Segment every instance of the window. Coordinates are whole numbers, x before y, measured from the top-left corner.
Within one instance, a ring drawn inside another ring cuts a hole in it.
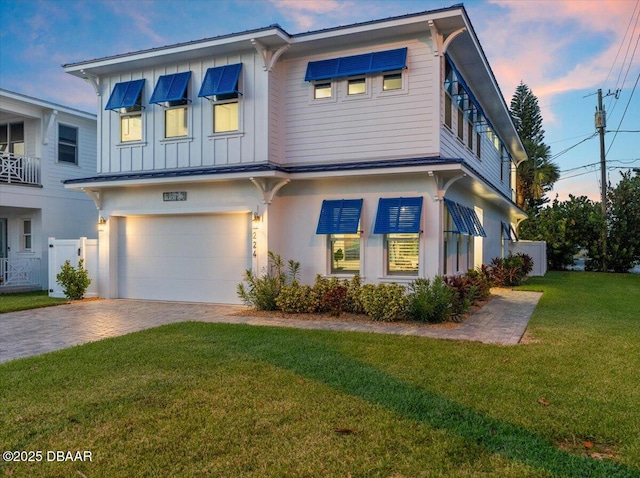
[[[329,239],[330,243],[329,248],[331,255],[331,274],[357,274],[360,270],[360,234],[330,234]]]
[[[239,104],[237,100],[232,102],[220,103],[214,104],[213,108],[214,116],[214,133],[219,133],[237,131],[239,130]]]
[[[115,111],[120,113],[120,142],[142,141],[142,92],[145,80],[143,79],[126,82],[117,83],[114,87],[105,109]]]
[[[458,107],[457,112],[457,134],[460,141],[464,141],[464,114],[462,109]]]
[[[419,237],[421,221],[421,214],[423,198],[419,197],[402,198],[380,198],[374,228],[374,234],[385,234],[386,274],[391,275],[417,275],[419,270]]]
[[[471,122],[467,122],[467,146],[472,152],[473,148],[473,143],[474,133],[473,126]]]
[[[19,156],[23,156],[25,154],[24,133],[24,123],[14,123],[8,124],[0,125],[0,153],[12,153]]]
[[[78,163],[77,147],[78,139],[78,128],[59,124],[58,133],[58,161],[74,164]]]
[[[331,264],[330,268],[331,274],[354,274],[360,272],[360,245],[361,241],[359,232],[360,218],[363,201],[362,199],[344,199],[340,200],[323,200],[317,227],[316,234],[328,234],[328,250],[330,255],[329,259]]]
[[[120,117],[120,126],[121,136],[120,141],[123,142],[142,141],[142,113],[123,113]]]
[[[23,251],[32,251],[32,223],[30,219],[23,219],[21,222],[21,234],[20,249]]]
[[[181,106],[181,107],[166,109],[165,112],[165,138],[183,137],[188,135],[188,110],[186,106]]]
[[[191,74],[191,71],[173,74],[160,76],[150,99],[150,103],[160,104],[165,108],[164,112],[165,120],[165,138],[183,137],[188,135],[188,108],[187,106],[190,101],[187,96],[188,85]]]
[[[418,275],[419,265],[419,233],[412,233],[410,234],[387,234],[385,237],[387,261],[386,267],[388,275]]]
[[[445,103],[444,110],[445,118],[444,122],[447,127],[452,128],[452,101],[450,96],[448,92],[445,92],[445,98],[444,105]]]
[[[213,133],[221,133],[239,131],[240,125],[240,111],[238,98],[243,94],[239,91],[240,76],[242,69],[242,63],[225,65],[208,69],[204,79],[198,96],[208,98],[213,104]]]
[[[366,84],[365,79],[363,76],[362,78],[350,79],[348,81],[348,95],[352,95],[365,94],[366,92]]]
[[[479,160],[481,157],[481,141],[482,137],[481,134],[477,132],[476,135],[476,156]]]
[[[391,74],[385,74],[383,77],[383,91],[388,91],[402,89],[403,85],[402,78],[402,73],[393,73]]]
[[[332,87],[331,83],[316,83],[314,86],[314,99],[332,98]]]

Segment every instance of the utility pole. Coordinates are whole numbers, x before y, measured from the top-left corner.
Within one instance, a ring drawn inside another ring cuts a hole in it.
[[[598,106],[595,115],[595,126],[599,133],[600,145],[601,186],[601,204],[603,220],[602,241],[602,271],[606,273],[607,235],[607,218],[606,195],[607,190],[606,173],[605,133],[606,125],[606,112],[603,108],[603,102],[602,89],[598,89]]]

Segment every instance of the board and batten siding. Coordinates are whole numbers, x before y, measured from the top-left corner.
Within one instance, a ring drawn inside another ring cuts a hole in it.
[[[267,161],[267,129],[265,123],[268,105],[268,73],[263,70],[261,61],[255,51],[248,50],[234,55],[206,58],[176,65],[166,65],[102,78],[102,93],[99,113],[102,117],[102,147],[98,164],[98,173],[112,173],[202,167]],[[213,106],[209,100],[197,96],[208,68],[237,63],[243,63],[239,84],[240,95],[240,131],[213,135]],[[188,136],[164,139],[164,110],[161,106],[148,103],[159,76],[186,71],[192,72],[188,87],[189,108],[188,113]],[[120,143],[120,113],[103,110],[116,83],[134,80],[144,78],[142,122],[143,133],[141,142]]]
[[[436,155],[438,109],[434,101],[432,77],[435,71],[434,57],[427,42],[413,40],[332,52],[321,55],[287,60],[286,66],[283,125],[285,163],[292,164],[357,161],[362,160],[405,158]],[[333,80],[334,97],[330,99],[313,100],[313,83],[303,81],[308,62],[332,58],[400,48],[408,46],[407,69],[402,73],[407,88],[403,91],[382,92],[382,73],[367,75],[368,92],[360,96],[347,97],[347,77]]]

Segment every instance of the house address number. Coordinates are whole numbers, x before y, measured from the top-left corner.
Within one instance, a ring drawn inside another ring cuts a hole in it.
[[[185,191],[180,191],[176,192],[164,192],[163,195],[163,201],[186,201],[187,199],[187,192]]]

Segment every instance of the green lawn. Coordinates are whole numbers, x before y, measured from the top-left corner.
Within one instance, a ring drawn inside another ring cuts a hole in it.
[[[36,292],[31,292],[4,294],[0,294],[0,313],[11,312],[15,311],[32,309],[41,307],[45,307],[67,303],[67,299],[50,298],[47,291],[34,291]]]
[[[522,289],[545,291],[528,329],[528,344],[501,346],[413,337],[199,323],[175,324],[28,359],[17,360],[0,366],[0,440],[3,450],[44,451],[42,463],[0,463],[0,476],[23,477],[415,477],[423,476],[574,477],[640,477],[640,276],[581,273],[549,273],[546,277],[528,281]],[[92,462],[47,462],[47,450],[91,451]]]

